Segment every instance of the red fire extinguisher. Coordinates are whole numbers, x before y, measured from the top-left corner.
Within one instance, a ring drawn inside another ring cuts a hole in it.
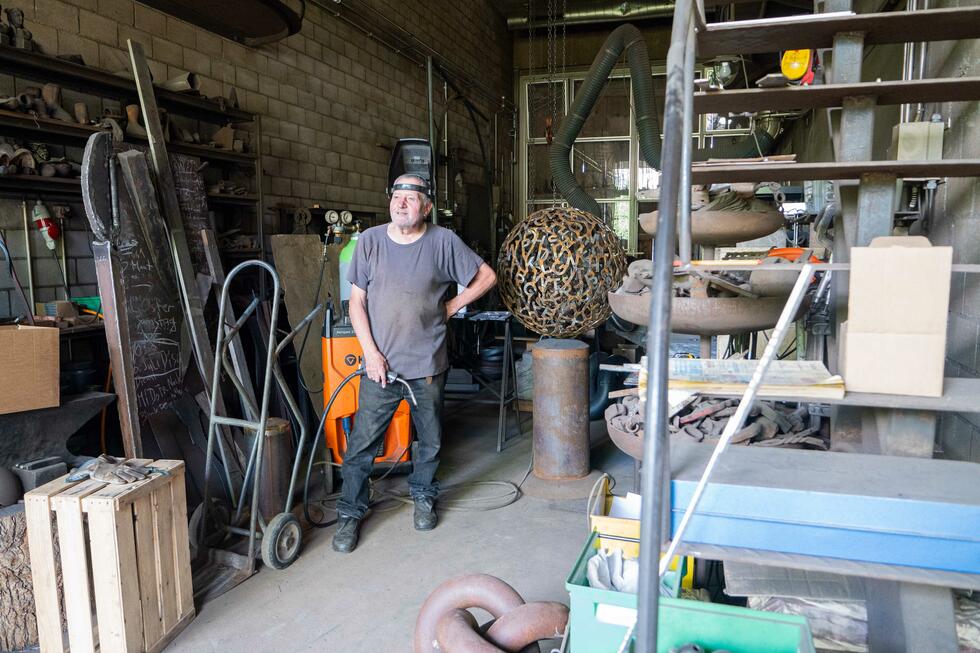
[[[49,250],[55,250],[56,246],[56,242],[60,235],[60,229],[57,223],[53,219],[47,207],[38,199],[32,211],[35,225],[42,234]]]

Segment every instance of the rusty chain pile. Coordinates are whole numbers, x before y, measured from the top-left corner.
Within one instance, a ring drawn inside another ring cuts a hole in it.
[[[469,653],[474,651],[508,653],[517,653],[540,640],[561,638],[567,625],[569,610],[564,604],[552,602],[538,602],[526,603],[517,591],[501,579],[485,574],[470,574],[449,579],[433,590],[421,608],[416,624],[413,649],[415,653]],[[479,608],[492,614],[493,620],[481,628],[469,608]]]
[[[556,207],[536,211],[515,226],[504,241],[499,255],[498,274],[500,293],[505,305],[526,327],[539,334],[561,338],[573,337],[602,323],[611,314],[606,293],[617,288],[626,270],[626,254],[616,233],[600,219],[591,214],[577,209]]]

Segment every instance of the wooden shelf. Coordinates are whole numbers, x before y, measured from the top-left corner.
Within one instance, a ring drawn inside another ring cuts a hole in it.
[[[0,110],[0,128],[5,134],[27,139],[40,140],[49,143],[83,146],[90,135],[103,130],[97,127],[48,118],[36,118],[28,114],[4,110]]]
[[[258,248],[243,248],[241,249],[225,249],[219,250],[221,255],[238,258],[243,257],[245,258],[250,257],[261,256],[262,250]]]
[[[697,114],[712,113],[775,111],[789,111],[802,109],[826,107],[840,107],[845,97],[874,96],[878,105],[891,105],[922,102],[969,101],[980,99],[980,77],[931,79],[904,81],[885,81],[850,84],[836,84],[728,90],[715,92],[694,93],[694,109]]]
[[[771,53],[791,49],[832,47],[835,34],[843,32],[863,32],[865,46],[879,44],[970,39],[980,37],[980,6],[941,9],[861,14],[842,12],[824,14],[811,14],[778,18],[709,24],[706,31],[697,35],[697,52],[699,57],[706,58],[724,55]]]
[[[136,88],[132,79],[88,66],[73,63],[59,58],[6,46],[0,46],[0,68],[17,76],[31,79],[41,83],[55,83],[75,90],[118,99],[127,103],[138,103]],[[223,110],[216,102],[197,95],[177,93],[155,86],[154,92],[160,106],[188,116],[221,124],[228,122],[246,122],[255,120],[255,115],[239,109],[227,108]]]
[[[943,412],[965,412],[969,413],[980,412],[980,379],[964,378],[946,378],[944,382],[944,395],[938,398],[928,397],[854,392],[846,392],[842,399],[803,399],[789,395],[759,393],[758,398],[764,400],[817,403],[847,406],[898,409],[925,410]],[[741,397],[742,392],[732,393],[701,393],[708,396],[731,398]]]
[[[866,173],[890,174],[902,178],[921,178],[932,179],[950,177],[980,177],[980,160],[947,159],[935,161],[872,161],[858,162],[778,163],[725,164],[692,166],[692,184],[780,181],[835,180],[860,179]]]
[[[207,196],[209,202],[221,204],[251,206],[257,203],[258,199],[257,195],[251,194],[237,195],[231,194],[209,193]]]
[[[52,197],[56,196],[73,200],[81,198],[81,187],[80,180],[76,178],[43,177],[39,175],[9,175],[0,177],[0,197],[11,198],[27,198]]]
[[[90,135],[104,130],[96,127],[47,118],[35,118],[27,114],[0,110],[0,128],[4,133],[47,142],[83,147]],[[167,147],[168,151],[191,155],[207,160],[225,161],[245,165],[255,165],[256,155],[252,152],[241,153],[192,143],[168,142]],[[147,143],[146,139],[135,138],[127,135],[125,141],[143,144]]]

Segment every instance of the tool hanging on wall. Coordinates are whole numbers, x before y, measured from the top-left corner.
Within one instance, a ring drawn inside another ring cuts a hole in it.
[[[815,79],[814,68],[820,63],[815,50],[787,50],[782,53],[780,59],[780,69],[782,73],[791,84],[805,86],[812,84]]]
[[[59,259],[57,249],[62,232],[62,228],[52,216],[46,205],[38,198],[32,210],[32,220],[44,239],[47,247],[54,259],[61,275],[61,282],[65,295],[65,300],[70,302],[70,293],[67,276],[67,271],[63,262],[64,254],[64,245],[62,241],[62,259]],[[63,210],[59,212],[59,218],[62,222],[67,211]]]

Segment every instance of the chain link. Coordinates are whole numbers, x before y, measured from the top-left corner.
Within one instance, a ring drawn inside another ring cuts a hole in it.
[[[534,212],[512,229],[502,244],[498,261],[499,294],[507,308],[528,328],[539,334],[562,338],[576,336],[606,320],[611,313],[607,295],[618,287],[626,270],[626,255],[619,237],[605,222],[586,212],[571,208],[551,207]]]

